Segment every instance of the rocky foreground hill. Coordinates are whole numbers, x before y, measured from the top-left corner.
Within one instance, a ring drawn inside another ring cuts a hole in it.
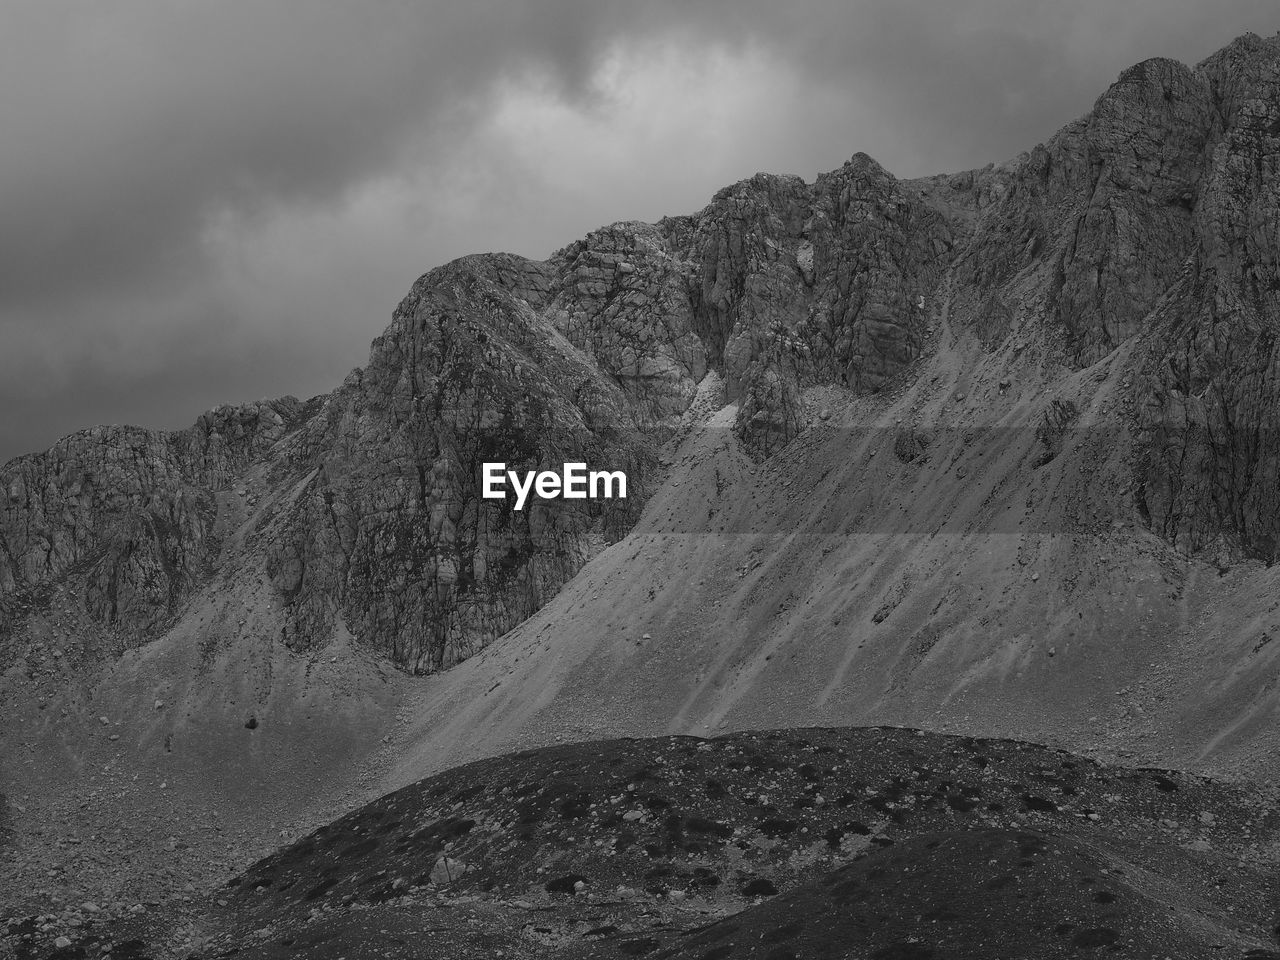
[[[1194,68],[1155,59],[1126,70],[1086,115],[1014,161],[954,175],[900,181],[864,154],[813,181],[762,174],[722,190],[698,214],[602,228],[540,263],[509,255],[468,256],[419,278],[361,368],[328,396],[218,408],[174,434],[119,427],[90,429],[0,468],[0,693],[7,706],[0,755],[20,855],[7,861],[38,899],[136,894],[111,854],[151,842],[175,880],[198,877],[372,794],[459,762],[559,740],[810,724],[891,723],[1040,740],[1126,759],[1254,778],[1274,777],[1280,525],[1280,39],[1244,36]],[[493,459],[522,470],[576,459],[629,472],[628,501],[535,504],[524,512],[479,497],[479,464]],[[120,809],[134,811],[140,837],[120,837]],[[89,863],[47,876],[75,852]]]
[[[9,934],[21,960],[38,956],[404,958],[487,960],[492,957],[822,960],[918,960],[1119,956],[1273,960],[1280,955],[1279,808],[1275,796],[1158,770],[1118,770],[1033,745],[882,729],[806,730],[731,735],[713,740],[678,737],[565,746],[482,761],[399,790],[301,838],[196,901],[110,915],[83,907],[70,916],[43,915],[13,923]]]

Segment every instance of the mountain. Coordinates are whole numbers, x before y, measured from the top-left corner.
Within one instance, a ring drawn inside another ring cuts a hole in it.
[[[88,891],[119,898],[227,868],[363,800],[465,761],[563,741],[805,725],[889,724],[1038,741],[1120,760],[1262,781],[1280,772],[1280,752],[1269,732],[1277,711],[1280,364],[1280,39],[1244,36],[1193,68],[1158,58],[1126,70],[1085,116],[1015,160],[959,174],[900,181],[864,154],[813,180],[761,174],[722,190],[697,214],[601,228],[539,263],[507,254],[465,257],[416,281],[363,367],[327,396],[217,408],[174,434],[113,426],[83,431],[0,469],[0,698],[7,704],[0,763],[20,849],[4,866],[36,900]],[[628,472],[627,500],[534,502],[525,510],[480,498],[480,464],[497,459],[520,471],[575,461]],[[82,851],[77,870],[30,887],[33,865],[66,861],[68,844]]]

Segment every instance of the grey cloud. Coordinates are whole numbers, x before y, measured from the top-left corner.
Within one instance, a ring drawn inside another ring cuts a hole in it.
[[[554,231],[629,216],[681,211],[670,198],[646,191],[644,169],[619,168],[616,204],[607,195],[564,215],[526,197],[507,222],[478,210],[473,223],[410,211],[368,244],[348,276],[329,261],[297,280],[297,294],[225,301],[207,236],[216,216],[303,218],[336,208],[377,179],[421,175],[456,159],[494,110],[503,81],[536,73],[562,99],[588,110],[602,107],[593,79],[602,58],[616,47],[677,45],[689,58],[711,48],[765,50],[774,64],[803,78],[804,100],[761,102],[756,123],[730,133],[735,166],[714,173],[719,181],[688,185],[691,198],[778,160],[808,177],[863,149],[903,176],[976,165],[1024,150],[1085,109],[1123,66],[1154,54],[1197,60],[1243,30],[1271,30],[1271,2],[1208,4],[1178,1],[1047,3],[994,0],[838,2],[834,0],[589,0],[333,3],[310,0],[262,0],[253,4],[57,3],[11,0],[0,8],[0,412],[0,459],[51,443],[61,432],[101,420],[176,426],[211,402],[325,388],[333,372],[353,365],[416,273],[469,250],[537,243],[539,256],[573,238]],[[496,182],[524,168],[528,158],[473,155],[465,161]],[[295,258],[306,263],[309,239],[302,235]]]

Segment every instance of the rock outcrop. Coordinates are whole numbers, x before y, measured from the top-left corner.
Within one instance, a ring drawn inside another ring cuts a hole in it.
[[[69,577],[76,579],[81,600],[92,619],[130,636],[147,636],[175,614],[190,591],[208,575],[217,552],[215,491],[224,488],[300,423],[309,409],[291,397],[276,401],[220,407],[206,413],[189,429],[170,434],[127,427],[101,427],[74,433],[43,454],[16,458],[0,471],[4,500],[0,536],[0,635],[14,631],[26,610],[46,603],[51,586]]]
[[[1180,273],[1151,317],[1138,393],[1145,456],[1139,470],[1141,508],[1158,534],[1192,553],[1209,548],[1274,561],[1280,557],[1280,187],[1280,43],[1246,35],[1200,65],[1194,73],[1212,116],[1194,207],[1194,231]]]
[[[755,363],[749,368],[735,421],[735,432],[747,448],[757,455],[766,457],[781,449],[803,430],[805,422],[804,402],[794,381],[781,375],[775,368],[761,363]]]
[[[1169,60],[1150,60],[1127,70],[1097,102],[1089,115],[1065,127],[1048,141],[972,186],[982,207],[973,241],[961,258],[957,270],[958,312],[976,326],[1004,333],[1020,310],[1043,310],[1066,341],[1065,352],[1073,364],[1087,366],[1142,330],[1143,320],[1180,269],[1194,242],[1194,212],[1206,141],[1212,135],[1213,119],[1206,82],[1186,66]]]
[[[287,610],[286,643],[303,650],[329,634],[339,617],[360,638],[383,638],[384,650],[401,666],[424,673],[457,663],[528,616],[581,568],[598,542],[618,539],[638,513],[655,452],[637,422],[645,422],[621,386],[540,314],[559,279],[542,265],[507,257],[465,259],[424,276],[397,309],[391,327],[374,342],[369,364],[329,397],[285,454],[297,476],[297,496],[272,525],[265,549],[267,571]],[[635,477],[631,499],[615,501],[532,501],[517,513],[510,500],[481,500],[481,464],[500,461],[521,472],[570,461],[607,465]]]

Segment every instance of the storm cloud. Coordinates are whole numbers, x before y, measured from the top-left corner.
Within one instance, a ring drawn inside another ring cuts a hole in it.
[[[1016,155],[1082,113],[1124,67],[1153,55],[1197,61],[1243,31],[1274,32],[1274,0],[1211,4],[1186,0],[1039,2],[1023,0],[842,0],[588,0],[328,3],[312,0],[241,3],[39,2],[0,2],[0,459],[47,446],[63,433],[101,421],[177,427],[215,403],[327,390],[358,363],[415,276],[434,265],[476,250],[504,250],[541,257],[600,223],[697,210],[718,187],[763,169],[812,176],[863,150],[903,177],[966,168]]]

